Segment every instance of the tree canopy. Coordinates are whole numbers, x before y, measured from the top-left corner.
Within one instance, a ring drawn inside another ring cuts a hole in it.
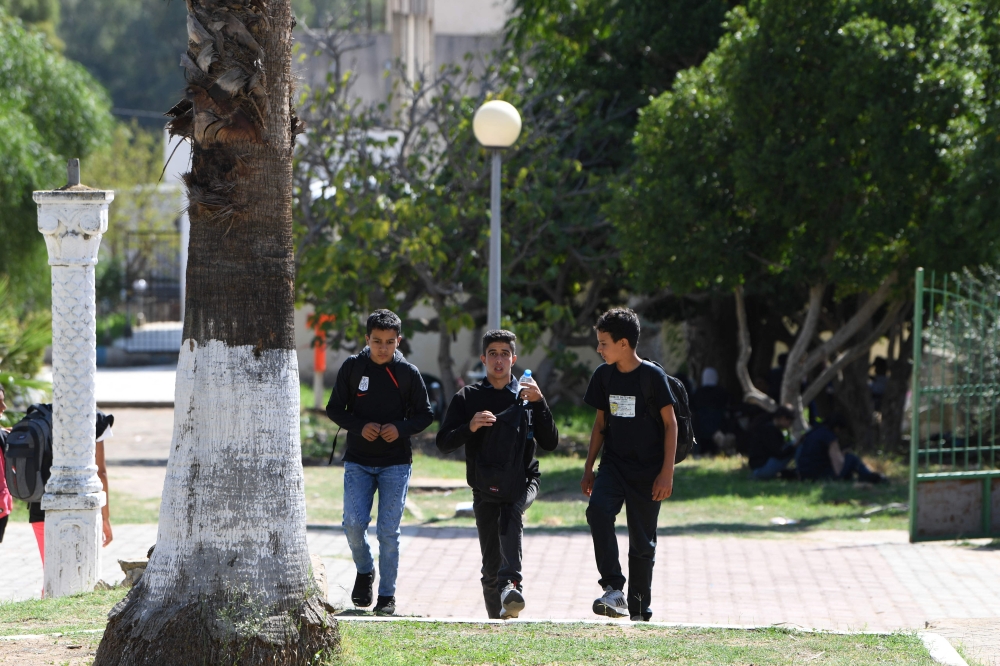
[[[107,140],[112,122],[109,112],[109,102],[102,88],[83,67],[62,57],[41,33],[28,30],[21,22],[0,9],[0,233],[5,241],[0,246],[0,274],[9,274],[11,290],[26,304],[33,299],[47,302],[49,286],[47,280],[38,280],[46,266],[43,240],[36,227],[36,207],[31,198],[32,190],[59,187],[65,183],[65,165],[68,158],[85,156]]]
[[[987,98],[982,75],[986,64],[980,17],[967,3],[766,0],[755,0],[730,12],[719,47],[698,67],[680,73],[673,87],[644,109],[634,141],[638,159],[613,208],[624,259],[640,286],[650,291],[668,285],[678,291],[742,289],[794,294],[798,304],[809,301],[789,363],[804,374],[835,358],[892,297],[892,290],[908,283],[912,267],[928,261],[945,271],[994,259],[997,245],[985,220],[961,215],[954,207],[955,183],[976,153]],[[830,342],[813,341],[824,308],[857,294],[861,297],[838,325],[828,318],[823,327],[837,329]],[[794,372],[786,372],[782,400],[799,396]]]

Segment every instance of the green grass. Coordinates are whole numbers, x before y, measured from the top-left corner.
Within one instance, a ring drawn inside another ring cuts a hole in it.
[[[342,639],[341,652],[325,659],[326,666],[441,664],[586,664],[603,663],[654,664],[754,664],[759,666],[803,663],[850,666],[864,666],[869,664],[930,665],[934,663],[915,634],[851,635],[800,632],[774,628],[756,630],[684,629],[640,626],[531,623],[511,625],[423,623],[403,621],[385,622],[344,622],[339,623]],[[126,594],[123,588],[54,599],[0,603],[0,635],[61,633],[104,628],[108,610]]]
[[[43,633],[61,633],[84,630],[101,629],[107,624],[107,614],[113,605],[125,597],[127,590],[120,588],[110,590],[87,593],[54,599],[32,600],[13,602],[0,602],[0,635],[36,634]]]
[[[341,622],[342,652],[326,664],[333,665],[503,664],[531,665],[552,664],[753,664],[757,666],[802,663],[851,666],[872,664],[921,665],[934,663],[916,635],[901,633],[889,635],[845,635],[797,632],[783,629],[743,630],[693,629],[571,624],[521,624],[499,625],[414,623],[401,621],[380,623]]]
[[[883,466],[881,470],[894,475],[892,485],[869,487],[840,482],[810,483],[783,481],[758,481],[750,479],[740,460],[719,458],[686,461],[677,467],[673,497],[662,504],[658,526],[666,532],[765,534],[793,533],[813,529],[863,530],[870,529],[907,529],[907,512],[886,511],[864,517],[864,511],[870,507],[906,501],[905,470],[895,466]],[[578,490],[584,461],[576,457],[547,456],[540,459],[542,474],[540,496],[526,513],[527,527],[585,529],[587,498]],[[306,467],[307,514],[309,522],[339,524],[342,519],[343,493],[343,468]],[[455,503],[472,500],[471,490],[464,489],[448,493],[411,493],[424,518],[421,522],[408,512],[404,516],[404,524],[428,523],[443,526],[475,526],[472,518],[453,519]],[[415,454],[413,476],[461,479],[465,476],[465,462],[443,460]],[[770,520],[777,517],[799,520],[797,525],[773,525]],[[624,515],[619,518],[619,525],[625,525]]]
[[[154,523],[158,521],[160,503],[160,498],[137,498],[131,495],[111,489],[110,494],[111,524]],[[28,522],[29,518],[27,506],[25,502],[14,500],[14,508],[8,519],[12,522]]]

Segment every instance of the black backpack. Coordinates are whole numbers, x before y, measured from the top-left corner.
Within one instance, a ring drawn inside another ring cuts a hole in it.
[[[653,367],[658,368],[666,374],[669,387],[676,401],[674,407],[677,424],[677,441],[675,457],[675,464],[684,461],[696,444],[693,428],[692,415],[686,388],[680,380],[666,373],[662,366],[656,362],[648,359],[643,359],[639,371],[640,388],[645,405],[647,414],[657,425],[661,439],[665,433],[661,414],[655,403],[654,376]],[[610,393],[611,366],[608,366],[602,378],[602,383],[605,395]]]
[[[506,504],[518,501],[524,493],[527,480],[524,463],[525,447],[530,435],[530,409],[526,408],[522,400],[516,400],[514,404],[496,415],[496,421],[488,428],[475,461],[475,489],[489,501]]]
[[[352,413],[358,389],[368,367],[368,359],[360,356],[355,359],[349,380],[350,391],[346,406],[348,413]],[[409,400],[411,381],[411,373],[408,367],[402,371],[391,375],[403,399],[405,414],[406,419],[411,415]],[[339,428],[334,438],[331,453],[328,464],[333,465],[337,441],[342,428]]]
[[[25,417],[15,425],[7,436],[6,456],[6,479],[9,492],[13,498],[30,502],[39,502],[44,493],[45,483],[43,479],[44,466],[43,460],[51,460],[52,450],[52,412],[49,406],[41,404],[34,404],[29,407]]]

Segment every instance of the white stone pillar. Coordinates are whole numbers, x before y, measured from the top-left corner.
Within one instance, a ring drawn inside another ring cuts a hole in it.
[[[96,403],[95,399],[96,343],[95,267],[102,234],[107,230],[109,205],[115,192],[95,189],[80,185],[78,160],[70,160],[68,185],[58,190],[33,192],[33,197],[38,206],[38,228],[46,240],[52,280],[53,465],[40,506],[46,511],[44,587],[46,597],[56,597],[92,590],[99,578],[102,524],[101,508],[106,502],[95,460]]]

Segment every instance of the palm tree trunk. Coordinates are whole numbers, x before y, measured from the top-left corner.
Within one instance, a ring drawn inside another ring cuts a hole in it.
[[[186,175],[191,226],[184,333],[177,374],[174,433],[163,496],[156,549],[140,582],[112,612],[94,664],[300,664],[339,641],[337,629],[310,578],[299,432],[299,382],[293,335],[294,272],[291,220],[291,156],[297,120],[292,112],[290,63],[292,19],[288,0],[188,0],[187,98],[172,109],[171,132],[193,140],[192,172]]]

